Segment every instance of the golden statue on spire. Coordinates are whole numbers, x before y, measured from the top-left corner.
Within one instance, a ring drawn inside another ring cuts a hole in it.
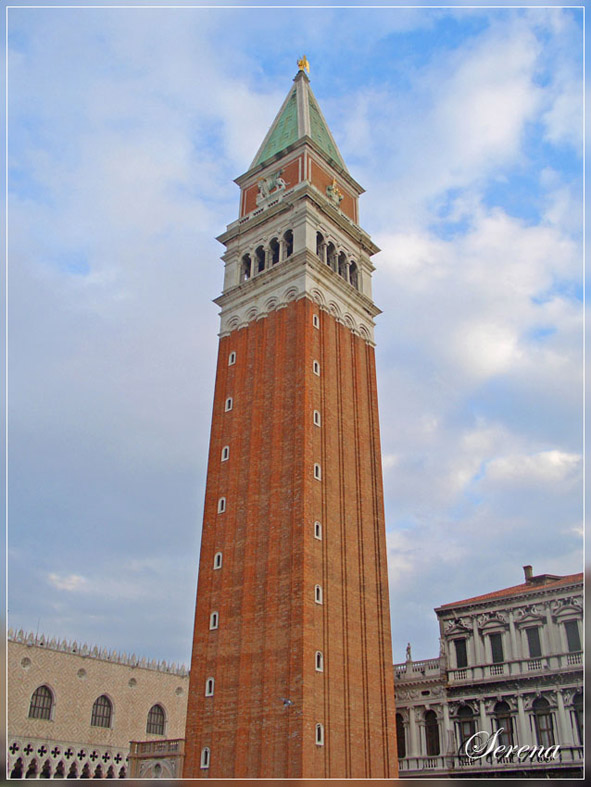
[[[304,54],[302,58],[297,61],[297,63],[299,70],[305,70],[309,75],[310,69],[310,65],[305,54]]]

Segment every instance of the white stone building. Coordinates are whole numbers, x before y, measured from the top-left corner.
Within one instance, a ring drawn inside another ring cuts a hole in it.
[[[416,662],[412,661],[409,646],[405,663],[395,665],[395,679],[400,777],[541,777],[552,778],[581,777],[583,764],[583,597],[582,574],[559,577],[551,575],[533,576],[531,567],[526,565],[523,584],[439,607],[435,611],[439,620],[441,649],[439,658]],[[468,759],[461,745],[475,733],[482,731],[491,735],[501,726],[504,730],[497,741],[506,746],[560,746],[557,758],[549,762],[539,761],[538,757],[517,757]]]
[[[170,739],[184,738],[188,684],[188,673],[185,667],[152,661],[72,642],[49,640],[42,636],[9,631],[7,653],[8,690],[7,775],[12,778],[126,778],[129,774],[130,740],[148,741],[156,754],[159,744],[169,749]],[[166,772],[167,757],[151,761],[162,776],[175,775]]]

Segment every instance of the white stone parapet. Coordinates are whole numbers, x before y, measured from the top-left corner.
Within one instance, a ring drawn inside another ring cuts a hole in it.
[[[58,640],[54,638],[49,639],[43,635],[34,634],[30,632],[24,632],[22,629],[15,633],[13,629],[8,629],[8,640],[29,646],[34,646],[49,650],[71,653],[81,656],[139,668],[174,674],[183,677],[189,675],[186,666],[173,663],[169,664],[164,660],[149,660],[144,657],[139,657],[134,653],[129,655],[124,652],[102,648],[64,639]]]

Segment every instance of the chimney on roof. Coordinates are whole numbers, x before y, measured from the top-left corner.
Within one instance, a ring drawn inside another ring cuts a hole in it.
[[[530,565],[525,565],[527,566],[523,566],[524,574],[526,583],[527,583],[531,582],[533,573],[532,566]]]

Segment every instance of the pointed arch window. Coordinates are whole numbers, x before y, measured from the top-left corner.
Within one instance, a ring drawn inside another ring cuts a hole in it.
[[[91,717],[91,726],[110,728],[112,720],[112,704],[109,698],[105,695],[100,695],[95,701],[93,705]]]
[[[427,756],[438,756],[440,752],[439,724],[436,713],[432,710],[428,710],[425,714],[425,724],[426,750]]]
[[[31,698],[29,710],[29,718],[32,718],[46,720],[50,720],[53,706],[53,696],[51,691],[46,685],[42,685],[35,690]]]
[[[148,734],[163,735],[165,734],[165,712],[161,705],[155,704],[150,709],[148,714],[146,731]]]

